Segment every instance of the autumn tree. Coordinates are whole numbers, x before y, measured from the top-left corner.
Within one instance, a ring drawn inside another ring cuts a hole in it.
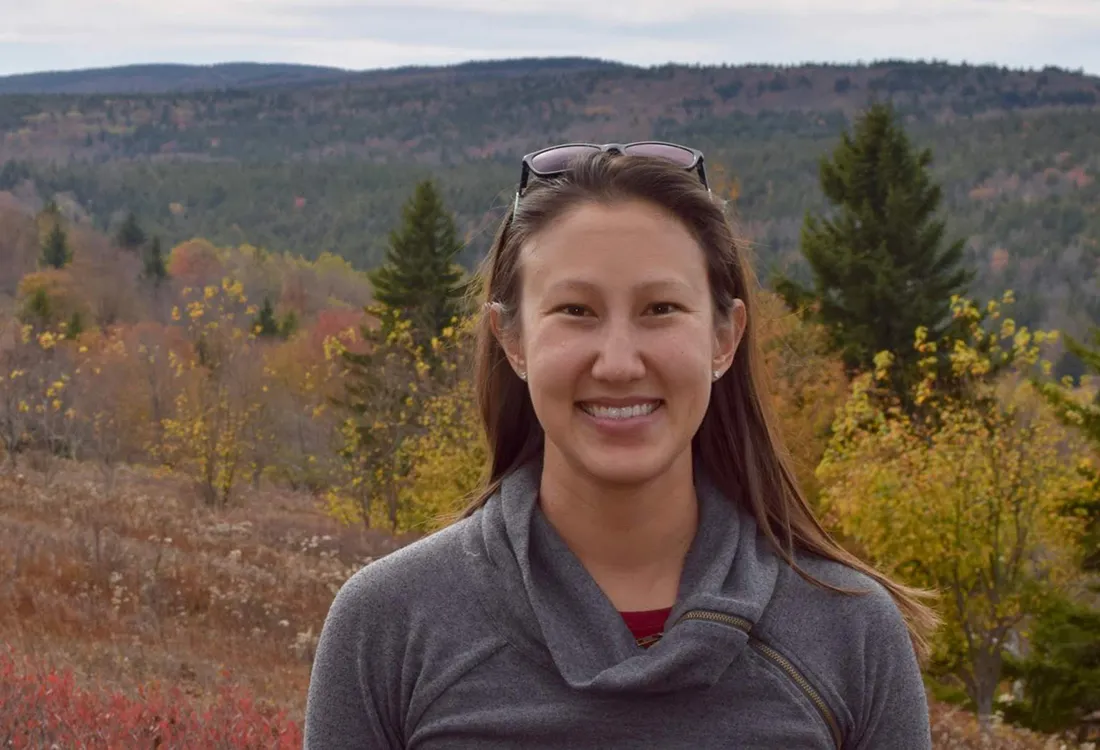
[[[950,319],[951,296],[964,292],[973,275],[961,267],[964,243],[960,240],[947,243],[945,222],[935,216],[941,202],[941,189],[930,180],[931,151],[914,149],[890,105],[875,104],[856,119],[851,132],[844,132],[831,157],[820,161],[820,185],[831,208],[825,216],[807,214],[801,233],[801,251],[812,273],[812,286],[806,287],[789,277],[780,277],[776,287],[792,308],[810,308],[828,330],[832,344],[851,371],[871,371],[878,352],[893,352],[895,365],[894,385],[903,395],[911,381],[919,376],[911,334],[924,325],[936,339]]]
[[[1058,383],[1046,382],[1039,384],[1043,396],[1055,410],[1061,420],[1072,428],[1078,430],[1096,450],[1100,449],[1100,398],[1096,389],[1096,376],[1100,375],[1100,328],[1091,332],[1091,347],[1068,336],[1066,342],[1067,348],[1081,360],[1089,374],[1076,383],[1069,376]],[[1085,516],[1087,520],[1087,529],[1082,541],[1085,568],[1091,571],[1100,572],[1100,471],[1090,465],[1085,470],[1089,485],[1087,491],[1073,502],[1067,511]]]
[[[829,521],[887,572],[910,584],[939,591],[944,624],[937,636],[935,666],[958,675],[977,709],[982,730],[988,734],[1006,649],[1029,615],[1036,613],[1052,593],[1065,590],[1077,574],[1074,544],[1081,521],[1060,512],[1065,500],[1080,492],[1082,480],[1075,464],[1081,448],[1045,407],[1027,378],[1040,363],[1040,347],[1051,336],[1017,327],[999,303],[991,303],[984,313],[967,300],[955,300],[951,311],[961,333],[932,340],[926,328],[917,329],[915,343],[922,377],[907,395],[925,417],[910,414],[886,381],[892,369],[892,353],[880,353],[874,370],[856,378],[818,473],[824,489],[822,499]],[[939,388],[941,354],[949,362],[954,380],[951,389]],[[997,379],[988,376],[998,362],[1010,364]],[[955,387],[960,380],[969,383],[964,392]]]
[[[329,498],[333,514],[346,520],[358,520],[368,526],[384,523],[396,531],[399,524],[401,487],[406,480],[409,466],[399,449],[404,442],[420,430],[418,406],[421,402],[420,386],[427,382],[431,367],[424,361],[423,350],[414,340],[412,323],[395,312],[383,313],[382,329],[377,331],[364,323],[357,337],[347,334],[329,338],[326,355],[339,363],[338,371],[344,391],[333,399],[333,405],[345,414],[341,427],[342,444],[339,453],[342,459],[341,475]]]
[[[432,344],[438,366],[433,368],[431,386],[418,415],[420,429],[405,437],[399,449],[409,472],[400,488],[396,528],[402,531],[428,532],[453,521],[481,485],[488,467],[489,456],[472,376],[475,349],[474,320],[468,316],[459,320],[456,326],[447,327]]]
[[[824,454],[835,413],[847,398],[848,385],[842,361],[830,348],[827,333],[822,325],[799,311],[790,310],[778,295],[766,292],[760,296],[757,316],[761,344],[772,390],[772,396],[784,439],[791,454],[796,474],[810,502],[816,502],[819,487],[815,471]]]
[[[411,323],[414,343],[422,346],[448,326],[459,312],[463,290],[460,284],[464,274],[454,260],[463,246],[458,237],[453,217],[445,208],[435,183],[429,179],[420,183],[403,208],[401,225],[391,233],[384,264],[369,274],[376,301]]]
[[[4,467],[12,471],[17,468],[18,456],[25,449],[31,438],[31,405],[36,387],[32,374],[42,354],[33,342],[31,326],[22,324],[10,319],[4,327],[4,344],[0,349],[0,445],[5,451]]]
[[[173,309],[173,318],[183,322],[191,347],[188,353],[169,352],[177,384],[177,394],[172,415],[163,420],[163,444],[160,458],[168,467],[191,476],[208,504],[223,507],[229,503],[242,476],[249,475],[255,433],[251,428],[260,404],[258,395],[262,390],[262,363],[253,346],[254,336],[247,328],[247,317],[256,313],[254,307],[248,306],[242,285],[227,278],[220,285],[184,290],[184,307]]]

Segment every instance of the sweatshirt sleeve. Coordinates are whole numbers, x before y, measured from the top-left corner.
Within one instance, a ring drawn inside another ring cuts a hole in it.
[[[858,750],[931,750],[932,746],[927,698],[920,670],[905,622],[893,600],[885,590],[876,587],[877,591],[868,595],[870,608],[865,634],[865,680],[862,704],[855,718],[857,729],[852,746]]]
[[[313,664],[306,708],[304,749],[309,750],[381,750],[402,748],[403,744],[391,713],[387,707],[397,690],[388,690],[383,675],[372,669],[370,655],[371,637],[370,619],[378,616],[380,608],[371,604],[368,566],[350,579],[337,594],[324,623]]]

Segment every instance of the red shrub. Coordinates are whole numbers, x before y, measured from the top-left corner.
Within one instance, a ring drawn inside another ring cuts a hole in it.
[[[29,659],[18,660],[11,648],[0,650],[0,748],[61,747],[87,749],[126,747],[233,749],[248,748],[301,748],[303,740],[301,730],[284,712],[257,705],[250,695],[228,683],[227,678],[210,708],[199,707],[175,687],[165,691],[158,686],[143,688],[135,699],[119,693],[97,692],[78,687],[70,670],[61,673],[36,666]]]

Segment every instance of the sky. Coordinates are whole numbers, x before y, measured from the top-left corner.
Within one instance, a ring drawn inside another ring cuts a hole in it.
[[[578,55],[643,65],[668,63],[791,64],[806,62],[867,62],[884,59],[916,59],[1035,68],[1053,65],[1100,75],[1100,0],[0,0],[0,75],[154,62],[208,63],[245,61],[307,63],[357,70],[506,58]]]

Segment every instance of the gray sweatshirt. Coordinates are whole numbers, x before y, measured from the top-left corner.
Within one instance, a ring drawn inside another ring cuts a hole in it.
[[[926,698],[914,652],[898,609],[882,586],[845,566],[805,555],[798,564],[820,580],[868,593],[856,596],[833,593],[805,581],[771,551],[751,516],[703,478],[697,478],[700,526],[686,559],[678,597],[661,640],[647,650],[638,646],[620,614],[540,512],[537,500],[541,466],[537,461],[506,476],[500,491],[475,515],[366,566],[343,586],[331,607],[320,638],[309,689],[305,731],[306,750],[520,748],[534,749],[635,748],[837,748],[914,749],[931,747]]]

